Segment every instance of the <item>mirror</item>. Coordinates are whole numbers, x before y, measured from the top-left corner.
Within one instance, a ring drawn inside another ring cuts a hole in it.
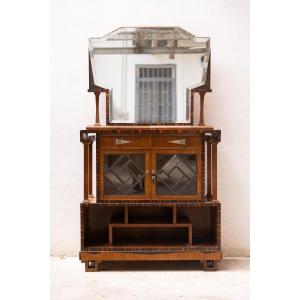
[[[149,124],[174,123],[190,123],[190,115],[191,89],[205,85],[210,52],[209,38],[198,38],[178,27],[136,27],[134,28],[120,28],[102,38],[90,38],[89,53],[91,65],[93,84],[97,87],[101,87],[109,90],[110,116],[110,123],[145,123]]]

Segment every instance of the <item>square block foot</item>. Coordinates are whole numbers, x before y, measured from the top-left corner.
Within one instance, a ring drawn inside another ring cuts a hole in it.
[[[202,261],[203,266],[203,270],[206,271],[216,271],[217,269],[217,267],[218,261],[214,260],[204,260],[206,261]]]

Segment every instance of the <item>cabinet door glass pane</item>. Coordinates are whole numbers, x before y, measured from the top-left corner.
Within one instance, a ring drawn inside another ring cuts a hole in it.
[[[156,195],[197,195],[197,156],[193,154],[157,154],[156,157]]]
[[[109,154],[104,156],[104,195],[141,195],[145,194],[145,154],[123,154],[113,155]]]

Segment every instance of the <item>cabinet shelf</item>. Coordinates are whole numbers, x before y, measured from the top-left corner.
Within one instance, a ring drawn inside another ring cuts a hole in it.
[[[150,216],[144,217],[140,217],[138,216],[129,218],[128,223],[124,224],[124,218],[120,217],[121,216],[111,218],[110,223],[112,225],[122,225],[122,224],[127,225],[131,225],[135,226],[142,225],[140,226],[147,225],[157,225],[161,226],[166,225],[174,225],[173,223],[173,219],[172,217],[162,218],[156,216],[152,217],[150,214]],[[177,220],[177,225],[184,224],[191,224],[191,223],[188,217],[184,216],[180,216]]]
[[[110,246],[108,242],[98,243],[94,243],[89,245],[82,250],[85,251],[112,251],[121,252],[130,250],[139,252],[158,251],[162,252],[175,251],[173,252],[180,251],[216,251],[220,249],[216,243],[212,243],[198,242],[191,245],[187,243],[172,240],[168,240],[157,242],[158,241],[148,240],[143,242],[141,241],[125,241],[119,240]]]
[[[133,242],[139,244],[162,244],[172,245],[175,241],[181,244],[192,244],[192,225],[189,221],[187,217],[183,217],[179,223],[155,222],[155,220],[151,219],[147,223],[147,219],[141,220],[143,219],[135,220],[140,223],[124,223],[119,218],[117,223],[113,222],[109,224],[109,246],[121,242],[126,242],[124,243]]]

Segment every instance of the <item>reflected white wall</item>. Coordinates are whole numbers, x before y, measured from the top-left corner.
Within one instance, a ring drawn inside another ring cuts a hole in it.
[[[167,65],[171,64],[176,66],[176,76],[177,116],[177,122],[186,122],[186,88],[199,85],[203,75],[203,65],[201,61],[202,54],[175,54],[175,59],[170,59],[168,54],[135,54],[125,55],[114,54],[110,55],[94,55],[94,76],[95,84],[104,88],[113,89],[113,122],[127,122],[131,123],[135,122],[136,80],[136,65]],[[127,59],[126,68],[122,70],[122,66]]]

